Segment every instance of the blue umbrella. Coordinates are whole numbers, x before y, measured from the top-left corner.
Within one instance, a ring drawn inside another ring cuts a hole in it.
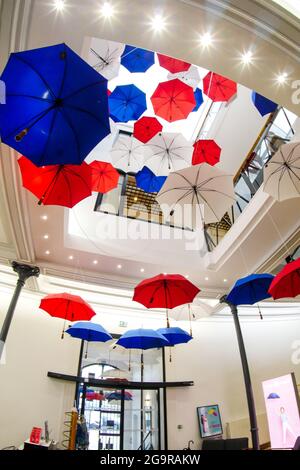
[[[135,175],[137,187],[143,190],[148,193],[155,193],[159,192],[165,182],[167,178],[167,176],[157,176],[147,167],[145,166]]]
[[[274,102],[261,95],[254,91],[252,93],[252,101],[254,105],[262,116],[263,116],[270,113],[275,111],[277,109],[278,105]]]
[[[276,393],[273,392],[269,394],[267,398],[268,399],[278,399],[281,397]]]
[[[120,392],[115,391],[115,392],[108,393],[106,396],[106,398],[109,402],[115,400],[121,401],[122,399],[122,393]],[[126,401],[130,401],[132,400],[132,396],[130,392],[125,391],[124,394],[124,400]]]
[[[155,57],[154,52],[135,47],[133,46],[127,45],[125,49],[121,58],[121,64],[131,72],[133,73],[146,72],[155,62]]]
[[[235,284],[227,296],[227,301],[236,306],[241,305],[252,305],[271,296],[268,292],[269,288],[274,276],[270,274],[265,273],[263,274],[253,274],[248,276],[244,278],[239,279]]]
[[[140,349],[145,350],[155,348],[159,348],[170,345],[167,339],[158,332],[154,330],[150,329],[135,329],[133,330],[129,330],[120,337],[116,343],[117,344],[127,349]]]
[[[100,324],[96,324],[91,322],[78,322],[65,331],[73,337],[81,339],[87,341],[87,346],[85,354],[86,359],[88,355],[88,342],[106,342],[112,339],[112,337]]]
[[[195,99],[196,101],[196,105],[192,111],[193,112],[199,111],[198,110],[203,103],[203,97],[202,90],[198,88],[196,88],[196,90],[194,92]]]
[[[171,327],[167,328],[161,328],[157,330],[157,332],[164,336],[169,342],[171,346],[175,346],[176,344],[180,344],[190,342],[188,341],[192,340],[192,336],[182,329],[177,327]]]
[[[11,54],[1,78],[6,83],[6,105],[0,105],[0,134],[2,141],[23,154],[38,166],[57,164],[80,164],[95,146],[110,133],[108,114],[107,81],[100,75],[65,44],[61,44],[53,46]]]
[[[114,90],[109,97],[109,107],[111,116],[113,116],[116,121],[121,122],[127,122],[131,120],[138,120],[140,116],[144,113],[147,108],[146,99],[146,94],[134,85],[132,84],[130,85],[125,85],[117,86]]]

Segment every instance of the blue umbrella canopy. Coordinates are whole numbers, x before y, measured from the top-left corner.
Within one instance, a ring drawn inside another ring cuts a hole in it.
[[[106,342],[112,339],[112,336],[99,324],[94,323],[90,322],[78,322],[65,331],[73,337],[81,339],[90,342]]]
[[[130,85],[121,85],[116,87],[109,97],[109,104],[110,114],[113,119],[118,122],[127,122],[133,120],[138,120],[141,115],[145,112],[147,108],[146,99],[146,94],[134,85],[132,84]]]
[[[150,329],[136,329],[132,330],[129,330],[120,337],[116,343],[117,344],[127,349],[139,349],[146,350],[148,349],[165,347],[170,345],[167,339],[157,331]]]
[[[116,392],[111,392],[106,395],[105,397],[109,402],[114,400],[118,400],[118,401],[122,400],[122,393],[120,392],[114,391]],[[126,401],[130,401],[132,400],[132,396],[130,392],[125,391],[124,396],[124,400]]]
[[[253,274],[243,278],[239,279],[235,284],[227,296],[227,300],[234,305],[252,305],[271,296],[268,292],[271,283],[274,277],[273,275],[266,273],[262,274]]]
[[[180,328],[176,327],[169,327],[167,328],[161,328],[157,330],[157,332],[164,336],[169,342],[169,346],[174,346],[178,344],[186,343],[192,340],[192,336],[184,330]]]
[[[252,93],[252,101],[254,105],[262,116],[263,116],[272,112],[273,112],[277,109],[278,105],[274,102],[263,96],[254,91]]]
[[[198,110],[203,103],[204,102],[203,97],[202,90],[198,88],[196,88],[195,92],[194,90],[195,101],[196,99],[196,104],[192,112],[194,112],[198,111]]]
[[[269,394],[267,398],[268,399],[279,399],[280,397],[277,393],[273,392]]]
[[[155,193],[159,192],[165,182],[167,178],[167,176],[156,176],[148,167],[144,166],[135,176],[136,180],[136,183],[137,187],[149,193]]]
[[[147,71],[155,62],[155,57],[154,52],[128,45],[127,45],[122,55],[121,60],[121,64],[131,72],[134,73],[143,73]]]
[[[11,54],[8,62],[1,77],[6,86],[6,104],[0,106],[0,134],[2,141],[30,159],[37,166],[57,164],[80,164],[96,145],[110,133],[108,110],[107,81],[100,75],[65,44],[58,45]]]

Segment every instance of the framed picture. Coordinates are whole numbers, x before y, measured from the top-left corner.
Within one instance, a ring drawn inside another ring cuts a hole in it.
[[[201,438],[205,438],[214,436],[218,436],[223,434],[221,419],[218,405],[211,405],[205,406],[197,407],[197,412],[199,421],[199,425]]]

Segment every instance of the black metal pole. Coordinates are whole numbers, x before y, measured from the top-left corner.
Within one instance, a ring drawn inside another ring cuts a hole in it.
[[[237,307],[228,301],[225,295],[220,300],[221,303],[226,303],[230,308],[233,316],[239,348],[243,371],[246,392],[249,414],[250,424],[250,428],[252,439],[252,445],[254,450],[260,450],[259,441],[258,428],[256,414],[254,398],[251,380],[247,357],[245,348],[241,329],[239,320]]]
[[[33,276],[38,277],[40,273],[40,269],[36,266],[32,266],[19,263],[13,260],[12,265],[13,270],[18,274],[18,281],[5,318],[2,327],[0,334],[0,360],[2,355],[5,344],[14,313],[21,291],[25,284],[26,280]]]

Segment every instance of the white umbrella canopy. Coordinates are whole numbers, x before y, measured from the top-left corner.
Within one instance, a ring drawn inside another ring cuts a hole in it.
[[[167,179],[156,198],[161,207],[162,212],[167,220],[172,216],[176,219],[176,223],[180,222],[185,227],[194,228],[201,226],[205,223],[219,222],[235,201],[235,197],[232,176],[226,174],[220,170],[205,163],[203,163],[170,174]]]
[[[169,317],[177,321],[195,321],[202,318],[210,316],[213,310],[213,308],[203,302],[198,301],[198,304],[187,304],[179,306],[173,309],[170,309],[169,313]]]
[[[200,82],[201,79],[198,68],[194,65],[191,65],[189,69],[186,71],[174,73],[169,73],[167,77],[168,79],[169,80],[178,79],[190,86],[195,90]]]
[[[148,149],[149,153],[145,158],[145,165],[157,176],[167,176],[172,171],[180,170],[191,165],[193,150],[192,144],[188,142],[182,134],[178,133],[159,133],[148,142],[144,147]]]
[[[120,58],[124,51],[125,45],[120,43],[99,39],[93,39],[90,47],[89,62],[91,66],[105,78],[108,80],[110,80],[118,76],[119,72],[120,64]]]
[[[125,135],[120,134],[118,138],[110,152],[112,162],[115,167],[127,173],[131,172],[134,173],[138,172],[142,168],[144,164],[145,156],[147,152],[144,145],[138,140],[131,136]]]
[[[291,143],[283,144],[277,152],[273,156],[265,167],[264,170],[264,180],[263,191],[269,194],[278,201],[282,201],[300,196],[300,142]]]

